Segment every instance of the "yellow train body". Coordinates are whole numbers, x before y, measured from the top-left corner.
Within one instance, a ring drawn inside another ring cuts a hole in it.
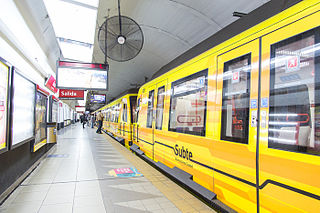
[[[136,104],[135,102],[136,100],[137,94],[133,93],[128,94],[124,95],[108,104],[100,109],[104,116],[104,119],[102,129],[103,130],[112,134],[112,136],[124,139],[124,144],[128,149],[131,145],[132,141],[132,124],[133,122],[132,109],[134,109]]]
[[[171,168],[175,166],[191,174],[194,181],[217,194],[218,199],[238,212],[320,212],[320,133],[320,116],[318,91],[320,75],[320,5],[319,1],[305,0],[209,50],[147,83],[140,88],[137,98],[137,107],[136,122],[131,126],[126,124],[126,129],[131,129],[133,141],[152,160],[161,162]],[[119,123],[104,122],[104,128],[116,135],[122,137],[119,131]],[[121,102],[121,98],[107,105],[104,109],[117,105]]]

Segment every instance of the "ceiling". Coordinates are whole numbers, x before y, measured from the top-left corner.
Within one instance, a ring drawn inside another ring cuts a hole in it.
[[[270,1],[268,0],[203,0],[199,1],[189,0],[120,0],[121,6],[121,15],[128,16],[137,22],[140,26],[144,35],[144,44],[140,53],[134,58],[126,62],[118,62],[108,59],[110,68],[109,73],[109,89],[105,93],[108,101],[116,97],[123,92],[138,85],[142,85],[146,80],[150,80],[152,75],[164,66],[177,57],[233,22],[240,19],[232,15],[235,11],[244,13],[248,13]],[[28,0],[22,1],[18,0],[14,0],[25,19],[26,23],[37,38],[38,41],[48,58],[52,69],[55,70],[55,63],[61,56],[61,48],[56,40],[57,34],[53,28],[47,11],[43,1],[54,1],[52,0]],[[118,15],[118,0],[100,0],[98,4],[98,0],[55,0],[71,4],[81,5],[88,8],[97,9],[91,4],[94,1],[98,8],[94,39],[92,39],[93,43],[93,51],[92,62],[97,63],[105,63],[105,57],[99,46],[97,39],[99,27],[102,25],[106,18]],[[92,110],[98,109],[101,105],[92,105],[88,108]],[[77,105],[77,103],[68,103],[72,105]],[[70,27],[70,31],[75,32]]]
[[[267,2],[269,0],[203,0],[199,1],[189,0],[121,0],[121,15],[127,16],[135,20],[140,26],[144,35],[144,45],[141,51],[136,57],[129,61],[125,62],[118,62],[108,59],[110,67],[109,76],[109,90],[106,92],[107,100],[114,98],[124,91],[132,87],[136,84],[141,85],[162,67],[186,51],[231,23],[238,19],[232,15],[234,11],[248,13]],[[102,64],[105,60],[104,55],[99,46],[97,39],[99,26],[101,26],[106,18],[118,15],[118,9],[117,0],[100,0],[98,11],[97,23],[93,53],[93,62]]]

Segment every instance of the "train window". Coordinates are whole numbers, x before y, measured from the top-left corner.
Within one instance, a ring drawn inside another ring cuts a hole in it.
[[[320,47],[318,30],[311,30],[275,44],[271,46],[270,94],[270,98],[268,147],[290,151],[320,155],[320,72],[319,53]]]
[[[171,131],[189,134],[196,135],[205,136],[206,105],[207,99],[207,79],[208,71],[207,69],[177,81],[173,82],[171,87],[172,89],[171,102],[169,118],[169,131]]]
[[[223,81],[222,102],[222,109],[221,132],[221,140],[225,140],[235,142],[248,144],[248,140],[249,110],[250,86],[251,57],[251,54],[248,54],[224,63]]]
[[[165,91],[165,87],[163,86],[159,88],[158,89],[157,101],[156,114],[156,129],[160,129],[161,131],[162,127],[163,114],[164,106]]]
[[[135,123],[138,123],[139,117],[140,106],[141,98],[139,98],[137,102],[137,105],[135,111],[135,115],[136,113],[135,118]]]
[[[115,122],[115,112],[116,114],[115,110],[115,106],[113,106],[112,109],[111,113],[112,113],[111,121],[114,122]]]
[[[147,119],[147,128],[152,128],[153,113],[154,101],[154,90],[153,90],[149,92],[148,104]]]
[[[127,122],[127,104],[123,104],[123,109],[122,118],[123,122]]]
[[[115,107],[115,121],[117,124],[119,120],[120,108],[120,104],[117,104]]]
[[[130,99],[130,111],[131,119],[131,123],[134,123],[135,121],[134,122],[135,118],[134,120],[135,114],[135,110],[137,97],[135,96],[130,96],[129,101]]]

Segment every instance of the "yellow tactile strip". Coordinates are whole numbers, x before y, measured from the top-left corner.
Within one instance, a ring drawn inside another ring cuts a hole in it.
[[[173,203],[174,203],[179,210],[186,213],[197,212],[216,212],[197,198],[168,178],[163,174],[141,159],[108,135],[104,134],[107,139],[125,158],[137,168],[139,172],[140,172],[159,190]]]

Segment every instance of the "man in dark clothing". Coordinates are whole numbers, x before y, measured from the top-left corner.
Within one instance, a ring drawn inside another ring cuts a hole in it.
[[[83,128],[85,128],[85,126],[87,119],[85,114],[82,115],[82,120]]]

